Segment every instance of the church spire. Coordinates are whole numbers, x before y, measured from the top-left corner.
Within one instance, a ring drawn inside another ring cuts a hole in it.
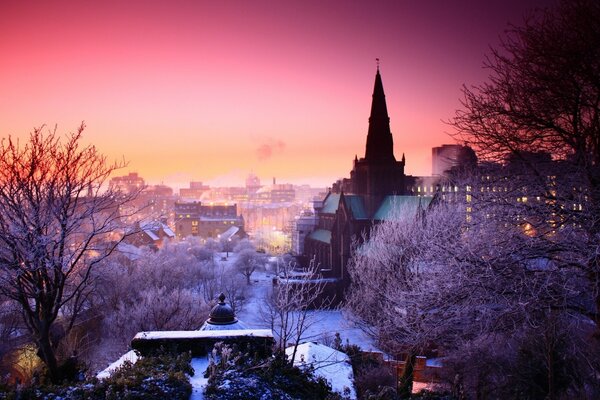
[[[369,161],[378,162],[382,162],[395,161],[393,150],[393,140],[389,124],[390,119],[388,115],[382,81],[379,69],[379,61],[377,58],[377,69],[373,94],[372,99],[371,113],[369,119],[369,126],[367,138],[365,159]]]

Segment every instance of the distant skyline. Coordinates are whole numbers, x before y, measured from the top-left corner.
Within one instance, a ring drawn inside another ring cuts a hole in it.
[[[397,159],[406,154],[406,174],[427,175],[431,174],[431,147],[453,142],[447,133],[453,129],[445,123],[460,105],[461,86],[481,83],[489,74],[481,67],[490,46],[496,46],[509,22],[521,26],[527,11],[557,3],[551,0],[469,1],[255,1],[58,1],[46,2],[3,0],[0,9],[0,136],[25,138],[34,127],[58,125],[58,133],[73,132],[82,121],[86,122],[85,141],[94,145],[111,160],[126,158],[130,165],[120,173],[137,172],[148,182],[184,186],[192,179],[214,185],[241,185],[251,170],[268,184],[273,176],[280,182],[327,186],[340,177],[347,177],[355,155],[364,156],[371,97],[376,68],[375,59],[379,57]]]

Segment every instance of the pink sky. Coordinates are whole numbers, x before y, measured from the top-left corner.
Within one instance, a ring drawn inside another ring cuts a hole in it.
[[[446,134],[452,129],[441,121],[451,118],[459,104],[461,85],[481,82],[488,75],[481,65],[490,45],[496,45],[508,22],[520,23],[528,9],[554,3],[550,0],[504,1],[267,1],[63,1],[3,0],[0,4],[0,136],[26,137],[34,126],[57,124],[60,132],[72,131],[84,120],[87,126],[85,140],[96,145],[108,158],[129,160],[129,166],[121,172],[138,171],[148,182],[181,185],[192,179],[217,184],[239,184],[251,170],[266,181],[275,175],[279,182],[311,183],[325,186],[349,173],[355,153],[363,157],[375,68],[375,58],[379,56],[397,158],[406,153],[406,173],[425,176],[431,172],[431,147],[452,141]]]

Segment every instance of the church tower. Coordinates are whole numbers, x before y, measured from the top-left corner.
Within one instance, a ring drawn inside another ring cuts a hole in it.
[[[393,139],[389,125],[390,119],[388,115],[387,109],[381,76],[378,67],[377,69],[372,99],[371,111],[369,119],[369,126],[366,145],[365,160],[373,162],[396,162],[393,152]]]
[[[393,150],[393,140],[381,75],[378,67],[376,72],[366,145],[365,157],[354,161],[354,167],[351,173],[351,189],[354,195],[364,196],[366,210],[368,214],[372,216],[380,205],[384,197],[388,195],[404,195],[404,169],[405,161],[403,156],[401,161],[396,161]]]

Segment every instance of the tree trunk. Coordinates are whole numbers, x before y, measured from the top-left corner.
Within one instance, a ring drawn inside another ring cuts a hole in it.
[[[49,333],[49,329],[44,329],[39,333],[39,337],[37,341],[38,347],[38,354],[45,364],[48,369],[49,376],[53,384],[54,383],[59,383],[58,365],[54,351],[50,342]]]
[[[414,365],[416,360],[416,356],[412,353],[409,353],[406,358],[406,364],[399,382],[398,390],[398,394],[400,398],[405,399],[410,398],[412,393],[414,374]]]

